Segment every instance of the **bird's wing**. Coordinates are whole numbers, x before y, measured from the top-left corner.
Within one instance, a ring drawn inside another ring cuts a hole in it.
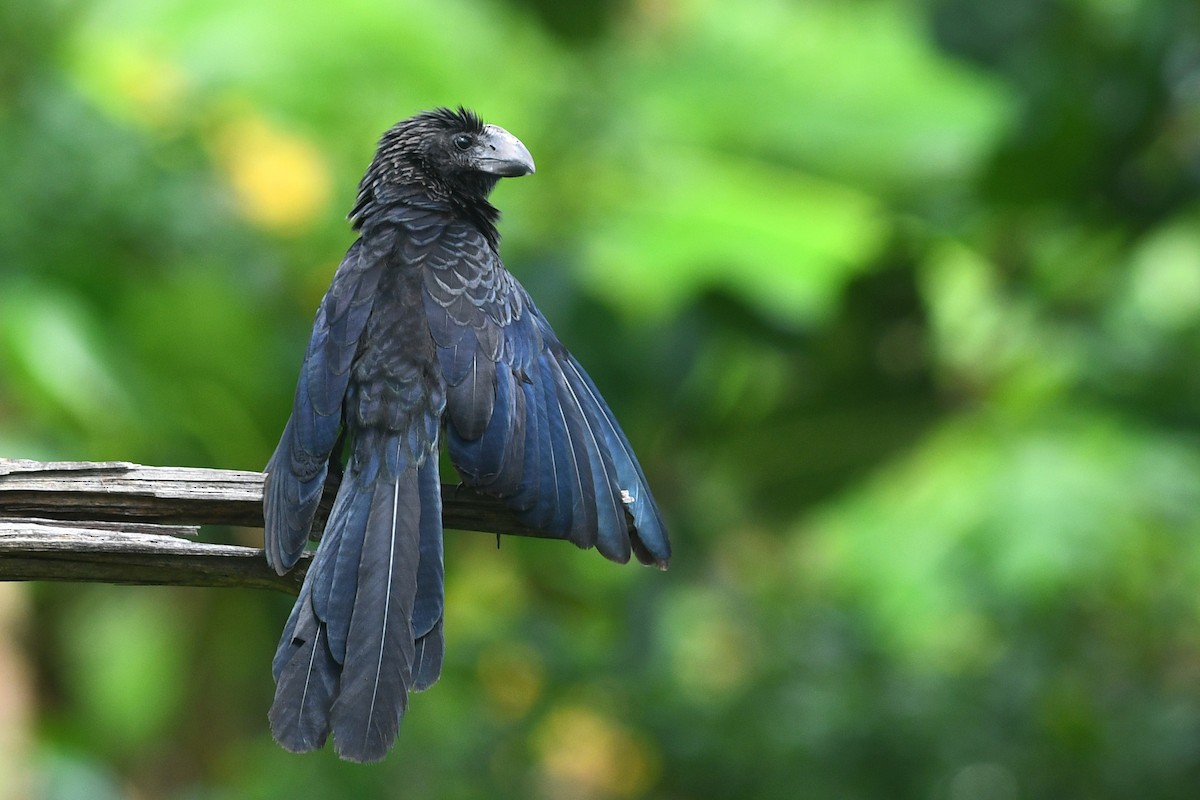
[[[424,304],[447,389],[447,439],[452,460],[466,485],[506,500],[526,524],[568,539],[582,547],[596,546],[607,558],[624,563],[633,551],[642,562],[665,566],[671,555],[664,524],[630,444],[590,378],[562,344],[526,292],[479,233],[465,226],[446,229],[424,260]]]
[[[385,260],[382,249],[369,247],[360,239],[350,247],[319,307],[298,382],[292,412],[278,446],[266,468],[267,476],[264,488],[265,546],[268,562],[281,575],[293,566],[305,548],[342,422],[342,409],[351,366],[373,303]]]

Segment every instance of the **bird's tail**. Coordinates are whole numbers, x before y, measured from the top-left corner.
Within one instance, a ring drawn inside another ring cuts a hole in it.
[[[277,688],[270,714],[273,735],[282,746],[297,753],[320,748],[332,731],[339,756],[353,761],[381,760],[393,744],[408,701],[408,691],[428,688],[440,674],[443,650],[442,627],[443,596],[440,487],[436,457],[428,457],[418,466],[409,465],[394,474],[380,462],[360,469],[353,458],[337,495],[325,532],[279,644],[273,667]]]

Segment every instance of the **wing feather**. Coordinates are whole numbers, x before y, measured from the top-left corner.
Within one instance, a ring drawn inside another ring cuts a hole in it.
[[[293,410],[279,444],[266,467],[267,477],[264,487],[265,549],[269,563],[281,575],[294,566],[305,547],[342,423],[342,406],[348,384],[350,367],[372,307],[385,259],[377,249],[366,248],[359,239],[349,249],[319,307],[294,398]]]
[[[589,378],[482,236],[458,229],[438,243],[454,251],[430,254],[426,261],[425,306],[440,364],[447,381],[447,437],[451,458],[466,485],[506,500],[525,523],[584,547],[596,546],[607,558],[624,563],[634,553],[643,562],[665,566],[670,555],[665,528],[642,471],[612,413]]]

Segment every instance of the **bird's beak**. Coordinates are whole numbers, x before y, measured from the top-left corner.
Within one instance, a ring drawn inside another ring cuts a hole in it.
[[[515,177],[535,173],[535,166],[531,154],[522,142],[506,130],[494,125],[486,125],[479,147],[479,154],[476,158],[477,168],[484,172],[502,177]]]

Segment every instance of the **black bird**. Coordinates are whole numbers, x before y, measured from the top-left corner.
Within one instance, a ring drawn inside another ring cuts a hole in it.
[[[462,108],[429,110],[397,124],[385,133],[362,181],[350,218],[357,234],[319,307],[298,382],[293,411],[268,466],[264,497],[266,558],[280,575],[294,566],[306,545],[329,468],[345,471],[325,529],[272,663],[277,689],[270,713],[272,732],[283,748],[298,752],[321,748],[332,731],[338,756],[358,762],[383,759],[396,738],[410,690],[425,690],[439,678],[444,651],[442,525],[438,459],[443,436],[462,483],[505,501],[527,524],[623,563],[633,554],[642,562],[665,568],[671,555],[664,524],[630,444],[591,380],[499,258],[498,211],[486,199],[500,178],[534,173],[533,158],[517,137]]]

